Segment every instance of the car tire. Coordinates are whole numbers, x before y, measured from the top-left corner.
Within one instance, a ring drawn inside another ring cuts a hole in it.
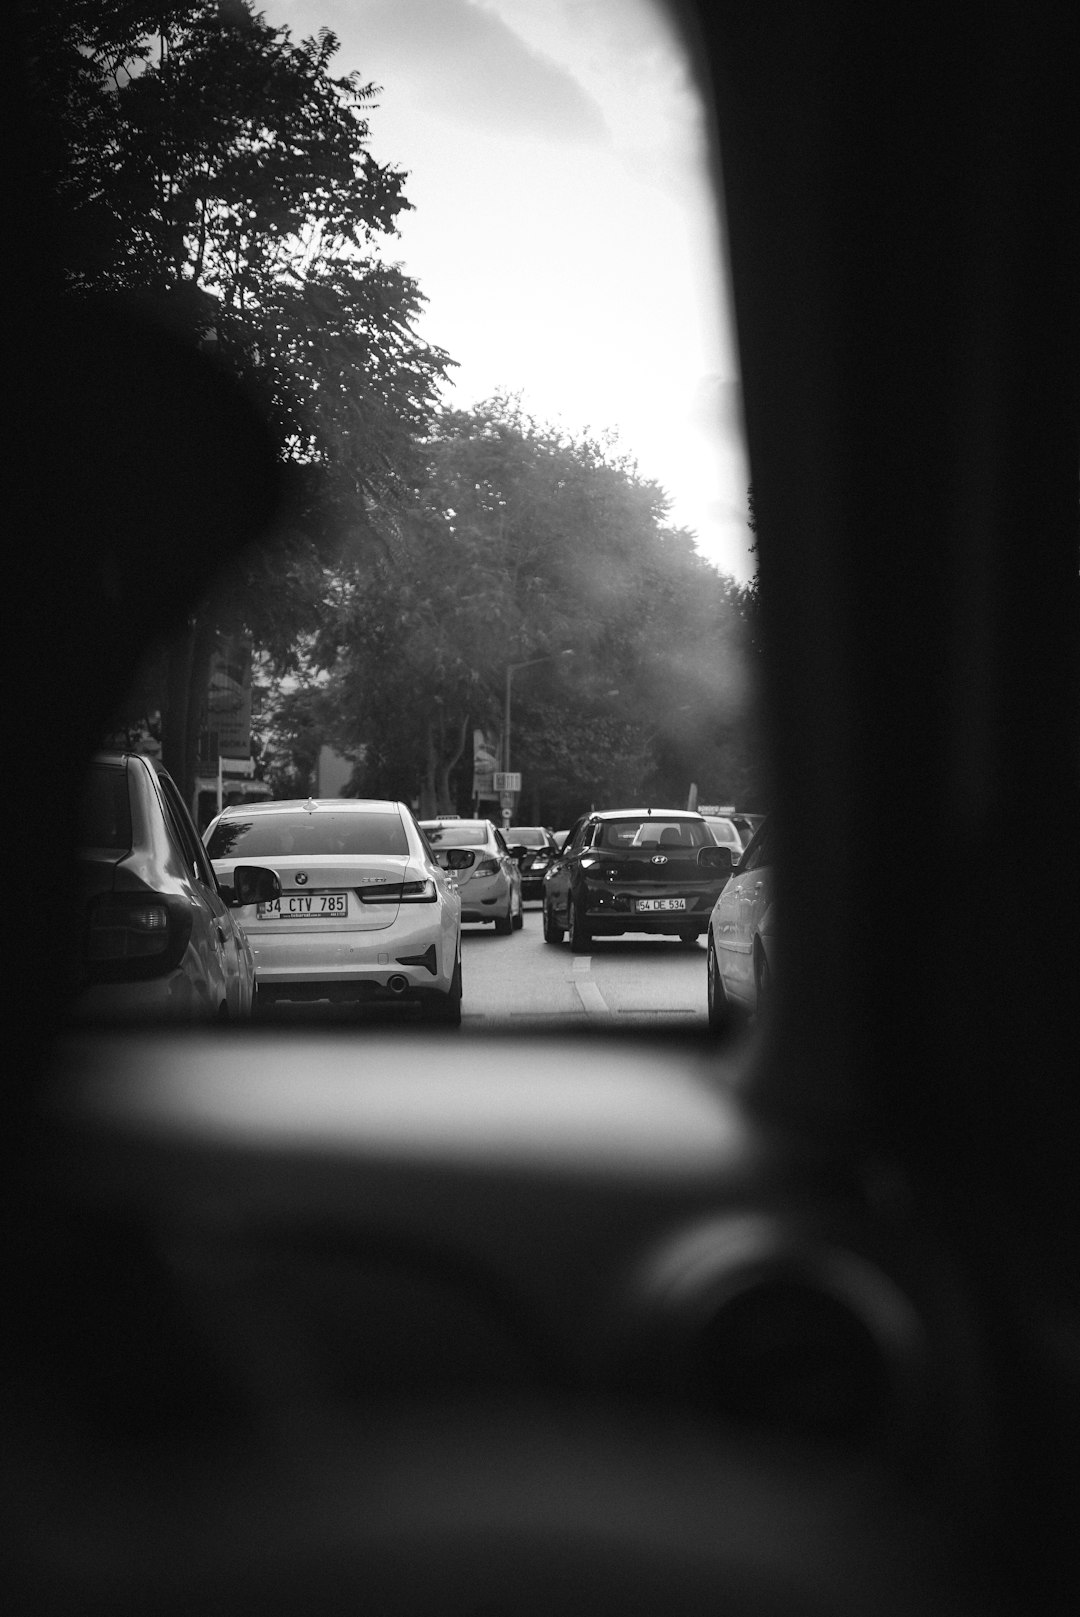
[[[460,953],[456,960],[450,987],[446,994],[424,1000],[422,1009],[424,1020],[444,1026],[453,1027],[460,1027],[462,1019],[462,972]]]
[[[501,936],[510,935],[514,929],[514,924],[511,900],[505,917],[497,917],[494,922],[494,931]]]
[[[564,928],[556,921],[553,908],[549,901],[545,901],[543,911],[543,938],[545,943],[557,945],[562,943],[564,936]]]
[[[680,945],[687,948],[696,947],[699,935],[696,929],[681,931],[678,936]]]
[[[569,931],[569,944],[572,952],[578,954],[588,953],[592,946],[592,937],[584,918],[580,907],[571,897],[568,909]]]
[[[522,905],[520,901],[512,921],[513,930],[520,930],[523,928],[524,916]]]
[[[708,1021],[710,1031],[718,1034],[729,1030],[733,1022],[733,1014],[731,1002],[727,995],[720,975],[715,946],[710,935],[707,954],[707,987]]]

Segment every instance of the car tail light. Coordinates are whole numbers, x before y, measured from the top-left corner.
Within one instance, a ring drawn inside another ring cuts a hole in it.
[[[429,903],[437,901],[437,893],[434,881],[428,878],[396,884],[381,884],[376,888],[360,890],[359,895],[362,904],[390,903]]]
[[[499,873],[500,868],[499,861],[493,857],[484,857],[475,865],[473,875],[495,875]]]
[[[144,893],[128,895],[111,894],[100,897],[89,906],[84,944],[84,961],[89,975],[99,980],[121,980],[158,976],[174,967],[183,955],[192,931],[191,903],[179,896]]]

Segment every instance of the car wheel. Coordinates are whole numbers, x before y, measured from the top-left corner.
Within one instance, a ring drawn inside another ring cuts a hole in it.
[[[456,960],[450,987],[446,994],[435,998],[424,1000],[422,1008],[425,1020],[445,1026],[460,1027],[462,1018],[461,1006],[462,1000],[462,971],[460,954]]]
[[[512,908],[512,899],[508,904],[507,914],[503,917],[496,918],[494,922],[494,931],[501,936],[511,935],[514,927]]]
[[[698,938],[698,931],[688,929],[679,933],[679,944],[685,947],[696,947]]]
[[[512,921],[513,930],[521,930],[523,926],[524,915],[523,914],[523,898],[519,895],[517,907],[513,914]]]
[[[569,943],[572,953],[587,953],[592,946],[592,937],[581,913],[580,906],[571,898],[568,908],[569,930]]]
[[[554,911],[550,903],[545,901],[543,911],[543,938],[546,943],[557,945],[562,943],[564,935],[564,928],[555,921]]]
[[[731,1003],[727,995],[720,975],[715,946],[710,935],[707,956],[707,980],[708,1022],[711,1031],[718,1033],[728,1030],[733,1020]]]

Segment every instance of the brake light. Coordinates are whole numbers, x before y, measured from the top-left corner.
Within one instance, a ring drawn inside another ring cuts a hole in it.
[[[91,975],[98,978],[117,980],[158,975],[176,965],[183,954],[191,934],[192,916],[190,903],[178,896],[109,894],[89,906],[84,943],[84,961]]]
[[[391,903],[420,903],[435,902],[438,896],[434,881],[428,878],[397,884],[381,884],[377,887],[360,890],[358,896],[363,904]]]
[[[414,902],[435,902],[437,898],[437,893],[434,881],[428,878],[420,880],[403,883],[400,890],[401,901],[405,903]]]

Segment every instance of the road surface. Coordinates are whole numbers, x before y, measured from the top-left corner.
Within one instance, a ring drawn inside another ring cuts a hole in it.
[[[677,939],[636,934],[596,940],[589,955],[573,955],[566,943],[555,946],[543,942],[540,904],[526,905],[523,929],[503,938],[482,925],[465,925],[462,930],[463,1022],[466,1027],[518,1026],[530,1020],[552,1027],[601,1022],[611,1026],[673,1027],[700,1032],[707,1026],[705,939],[694,948],[681,945]]]

